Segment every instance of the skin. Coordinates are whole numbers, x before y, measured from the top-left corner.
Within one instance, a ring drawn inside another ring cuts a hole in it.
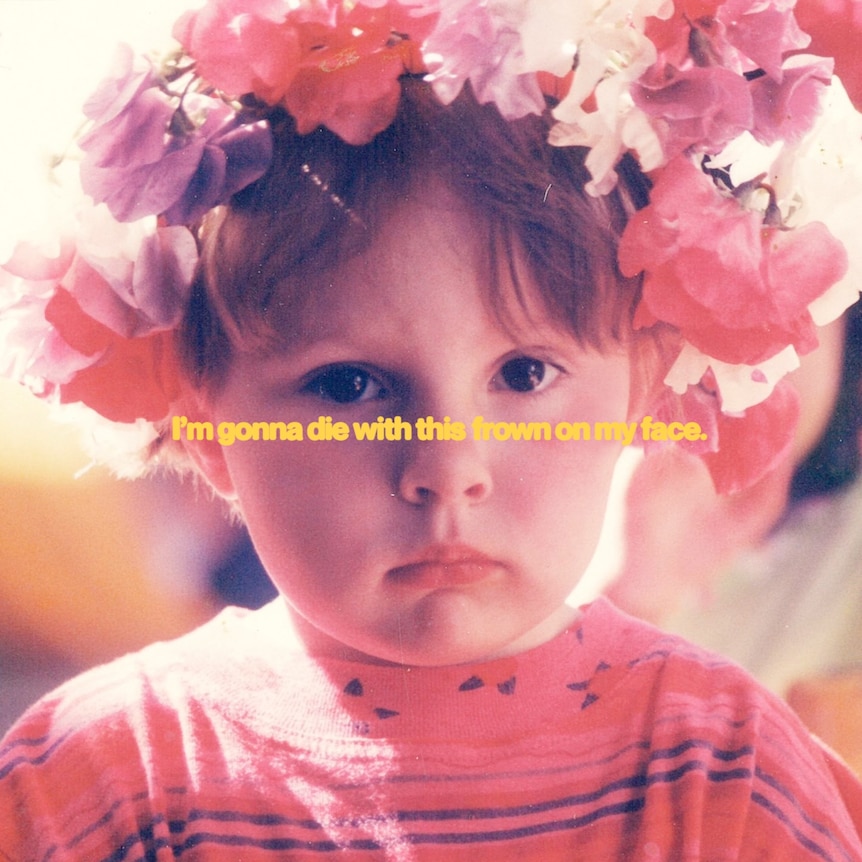
[[[629,415],[630,361],[627,347],[601,353],[582,349],[571,334],[551,321],[527,278],[525,308],[513,304],[505,327],[488,307],[482,265],[468,213],[442,189],[435,189],[419,204],[397,204],[369,250],[319,279],[301,312],[285,325],[285,343],[273,354],[240,354],[208,410],[212,421],[316,421],[321,414],[348,423],[398,415],[411,423],[424,416],[449,417],[468,425],[465,441],[411,441],[248,442],[226,447],[201,442],[193,453],[214,487],[238,506],[266,568],[290,609],[300,641],[312,654],[368,661],[433,666],[469,662],[518,653],[547,641],[569,626],[577,614],[565,601],[590,560],[598,538],[619,443],[473,440],[469,424],[477,414],[496,422],[622,421]]]

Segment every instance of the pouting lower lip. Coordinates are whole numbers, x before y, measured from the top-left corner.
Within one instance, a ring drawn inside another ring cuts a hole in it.
[[[434,559],[413,563],[390,570],[388,574],[392,580],[405,585],[430,588],[465,585],[482,581],[500,569],[500,564],[488,558],[480,557],[463,557],[465,558],[442,561]]]

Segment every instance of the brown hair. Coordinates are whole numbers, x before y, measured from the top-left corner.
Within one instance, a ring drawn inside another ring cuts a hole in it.
[[[324,128],[298,136],[291,117],[281,112],[271,118],[275,142],[274,160],[267,174],[209,217],[201,228],[202,260],[185,320],[180,330],[180,351],[187,374],[198,385],[218,387],[235,348],[262,348],[284,334],[276,332],[274,306],[301,307],[303,274],[336,266],[372,241],[385,211],[395,201],[420,196],[422,185],[430,176],[440,180],[477,216],[477,230],[484,230],[492,273],[506,266],[520,298],[515,259],[519,255],[549,309],[582,343],[597,347],[627,330],[638,293],[638,282],[624,279],[616,267],[616,244],[629,212],[646,200],[646,182],[637,171],[625,170],[625,189],[599,199],[586,194],[585,150],[548,146],[549,114],[506,122],[493,105],[479,105],[468,88],[449,106],[440,105],[424,81],[405,79],[398,115],[388,128],[365,146],[350,146]],[[501,279],[488,279],[491,293]]]

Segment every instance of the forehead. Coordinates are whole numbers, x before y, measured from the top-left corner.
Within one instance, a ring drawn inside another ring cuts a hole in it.
[[[391,201],[379,218],[379,227],[373,240],[364,250],[330,268],[298,278],[286,278],[277,292],[272,321],[280,339],[292,344],[309,340],[315,341],[361,330],[374,331],[381,339],[409,340],[412,331],[432,316],[446,325],[441,335],[455,335],[480,323],[489,325],[514,338],[534,338],[541,335],[573,336],[551,315],[524,262],[520,247],[502,248],[486,220],[477,216],[441,184],[434,184],[421,196]]]

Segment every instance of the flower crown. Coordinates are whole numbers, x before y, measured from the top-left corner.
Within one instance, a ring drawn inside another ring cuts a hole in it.
[[[157,60],[119,47],[112,71],[83,106],[89,125],[79,139],[82,200],[70,229],[48,245],[21,242],[0,270],[0,370],[57,404],[103,417],[110,429],[108,451],[127,437],[126,452],[143,452],[160,431],[181,389],[172,334],[187,302],[199,252],[194,227],[204,215],[265,174],[273,153],[268,114],[277,107],[290,112],[301,135],[323,125],[351,144],[366,143],[391,123],[398,107],[402,75],[424,75],[443,105],[453,101],[468,81],[478,101],[494,103],[506,120],[543,112],[554,99],[551,145],[586,147],[590,194],[604,195],[616,185],[615,166],[626,152],[633,154],[652,182],[649,205],[634,214],[622,237],[618,263],[625,276],[643,275],[643,294],[635,315],[635,326],[669,325],[678,331],[682,346],[652,414],[660,419],[681,410],[707,432],[707,440],[685,443],[704,457],[720,490],[737,490],[762,475],[791,442],[797,407],[793,392],[780,381],[816,343],[815,326],[836,318],[858,297],[850,274],[862,271],[862,257],[851,237],[862,201],[862,122],[833,73],[833,60],[800,53],[810,42],[794,18],[791,0],[246,0],[212,0],[178,19],[172,33],[181,47]]]

